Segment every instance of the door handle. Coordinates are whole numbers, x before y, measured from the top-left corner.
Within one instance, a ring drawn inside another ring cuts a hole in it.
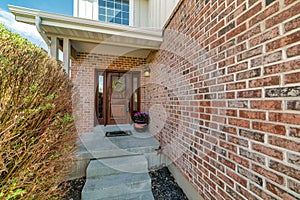
[[[129,112],[130,110],[130,99],[128,99],[128,106],[126,110],[126,112]]]

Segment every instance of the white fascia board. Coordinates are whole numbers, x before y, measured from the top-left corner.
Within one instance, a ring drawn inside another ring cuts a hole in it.
[[[145,29],[138,28],[115,24],[98,21],[80,18],[51,13],[46,12],[42,11],[15,6],[9,5],[9,8],[14,15],[16,16],[16,20],[22,22],[33,24],[35,23],[35,16],[40,16],[42,19],[42,25],[52,26],[60,28],[66,28],[84,31],[88,31],[97,33],[101,33],[120,36],[124,36],[134,38],[147,40],[159,42],[163,41],[162,35],[162,31],[145,30]]]

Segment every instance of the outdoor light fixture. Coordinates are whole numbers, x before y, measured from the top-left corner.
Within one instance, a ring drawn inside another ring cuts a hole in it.
[[[144,77],[150,77],[150,68],[146,68],[144,72]]]

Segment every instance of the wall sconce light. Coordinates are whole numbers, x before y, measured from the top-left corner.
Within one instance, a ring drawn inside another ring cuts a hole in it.
[[[150,77],[150,71],[151,73],[150,68],[146,68],[144,72],[144,77]]]

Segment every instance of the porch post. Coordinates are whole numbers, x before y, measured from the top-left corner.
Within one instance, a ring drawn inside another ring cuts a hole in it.
[[[70,60],[71,48],[70,39],[68,38],[64,38],[63,41],[63,68],[66,73],[69,74],[70,70]]]
[[[55,36],[51,36],[51,41],[50,50],[50,54],[53,58],[57,60],[59,59],[58,56],[58,38]]]

